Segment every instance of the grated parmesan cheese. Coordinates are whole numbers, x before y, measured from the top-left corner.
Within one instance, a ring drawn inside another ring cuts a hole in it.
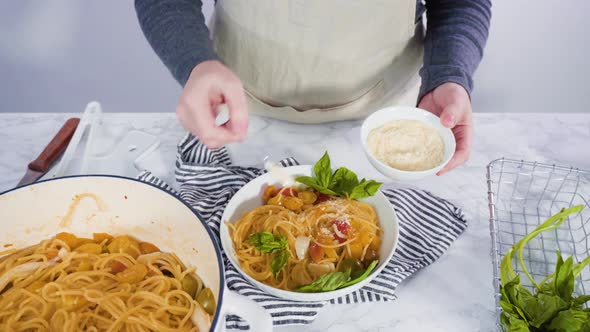
[[[332,232],[328,229],[324,227],[323,227],[319,229],[321,230],[320,231],[322,234],[331,236],[332,234]]]
[[[408,171],[421,171],[431,169],[440,164],[443,160],[445,147],[442,138],[435,128],[425,123],[415,120],[398,120],[388,122],[380,127],[373,129],[369,134],[367,140],[367,145],[368,149],[373,156],[391,167],[401,170]]]

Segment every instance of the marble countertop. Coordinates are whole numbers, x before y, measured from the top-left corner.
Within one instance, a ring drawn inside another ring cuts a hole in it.
[[[459,331],[495,331],[495,319],[485,174],[485,167],[490,161],[502,157],[552,163],[590,170],[590,151],[586,146],[590,140],[590,114],[475,114],[475,141],[470,160],[462,167],[442,177],[435,177],[409,184],[390,184],[394,186],[412,186],[428,190],[453,202],[464,210],[470,222],[469,228],[440,260],[405,282],[398,291],[399,299],[394,302],[343,306],[329,306],[322,311],[315,322],[309,326],[281,327],[279,331]],[[372,168],[364,156],[359,140],[360,122],[346,122],[321,125],[299,125],[261,118],[253,118],[251,124],[247,141],[229,147],[234,162],[242,165],[253,166],[260,165],[264,156],[269,155],[273,160],[291,156],[303,163],[310,163],[318,159],[325,150],[329,151],[334,163],[350,167],[362,176],[386,180]],[[0,192],[13,187],[23,175],[28,162],[35,158],[62,124],[72,114],[54,114],[6,113],[0,116]],[[164,177],[171,181],[177,143],[184,134],[174,115],[162,113],[141,114],[107,113],[104,118],[105,129],[101,143],[104,150],[130,129],[137,129],[157,136],[161,142],[157,155],[165,163]]]

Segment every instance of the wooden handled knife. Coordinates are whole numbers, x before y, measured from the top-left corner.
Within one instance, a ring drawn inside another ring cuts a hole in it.
[[[36,181],[48,171],[56,160],[60,157],[68,145],[80,121],[80,118],[69,118],[54,137],[37,158],[30,163],[24,176],[19,182],[17,186],[20,186],[32,183]]]

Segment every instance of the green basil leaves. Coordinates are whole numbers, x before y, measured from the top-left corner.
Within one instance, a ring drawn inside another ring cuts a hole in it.
[[[286,237],[280,234],[274,235],[267,231],[262,231],[262,232],[251,234],[249,238],[250,243],[263,253],[274,254],[271,264],[271,270],[275,279],[278,274],[286,264],[290,255],[288,249],[288,242]]]
[[[573,256],[563,260],[561,253],[557,251],[555,272],[538,283],[534,280],[524,264],[523,251],[526,244],[541,233],[555,229],[565,221],[569,215],[581,211],[584,207],[580,205],[565,209],[548,219],[514,245],[505,255],[500,266],[501,283],[500,288],[500,305],[503,310],[501,314],[501,322],[507,331],[520,332],[555,331],[560,332],[590,332],[590,310],[583,307],[586,302],[590,301],[590,295],[573,296],[575,280],[586,266],[590,264],[590,257],[579,263],[574,263]],[[534,294],[525,288],[520,281],[520,276],[516,274],[512,265],[515,254],[521,268],[534,287]]]
[[[313,168],[314,172],[314,177],[306,176],[300,176],[296,178],[296,181],[312,188],[324,194],[342,197],[356,200],[375,195],[382,183],[372,180],[363,179],[359,181],[358,176],[352,171],[345,167],[341,167],[332,172],[330,157],[326,151],[321,159],[316,162]]]

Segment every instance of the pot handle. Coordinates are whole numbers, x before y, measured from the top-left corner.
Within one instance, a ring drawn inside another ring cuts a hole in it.
[[[224,296],[218,323],[218,331],[226,331],[226,326],[225,319],[227,315],[231,314],[239,316],[246,320],[250,326],[250,331],[263,332],[272,332],[273,326],[272,319],[269,313],[264,308],[254,301],[248,298],[230,290],[226,287],[224,291]]]

